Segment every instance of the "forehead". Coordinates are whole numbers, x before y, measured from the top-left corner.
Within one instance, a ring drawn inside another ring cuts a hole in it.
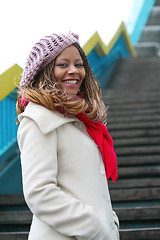
[[[56,60],[65,59],[71,59],[78,60],[82,60],[81,56],[78,49],[73,45],[70,46],[65,49],[57,56]]]

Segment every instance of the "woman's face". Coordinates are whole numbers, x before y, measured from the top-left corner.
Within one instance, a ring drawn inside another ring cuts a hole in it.
[[[56,80],[64,91],[69,95],[77,95],[79,89],[85,77],[85,70],[83,65],[83,61],[80,54],[78,50],[75,46],[71,45],[64,50],[62,52],[60,55],[58,55],[55,61],[54,74]]]

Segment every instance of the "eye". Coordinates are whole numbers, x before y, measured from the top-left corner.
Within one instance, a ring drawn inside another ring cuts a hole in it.
[[[75,64],[75,67],[83,67],[83,63],[77,63],[79,64]]]
[[[57,64],[56,65],[56,66],[63,67],[67,67],[69,65],[65,63],[59,63]]]

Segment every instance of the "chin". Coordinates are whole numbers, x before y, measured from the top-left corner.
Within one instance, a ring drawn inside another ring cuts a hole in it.
[[[66,91],[67,94],[71,96],[76,96],[78,92],[79,91]]]

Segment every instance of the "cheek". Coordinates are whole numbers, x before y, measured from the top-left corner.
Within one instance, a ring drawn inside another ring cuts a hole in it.
[[[62,75],[62,71],[59,71],[59,70],[55,68],[54,71],[54,77],[56,81],[60,81],[62,77],[63,73]]]

